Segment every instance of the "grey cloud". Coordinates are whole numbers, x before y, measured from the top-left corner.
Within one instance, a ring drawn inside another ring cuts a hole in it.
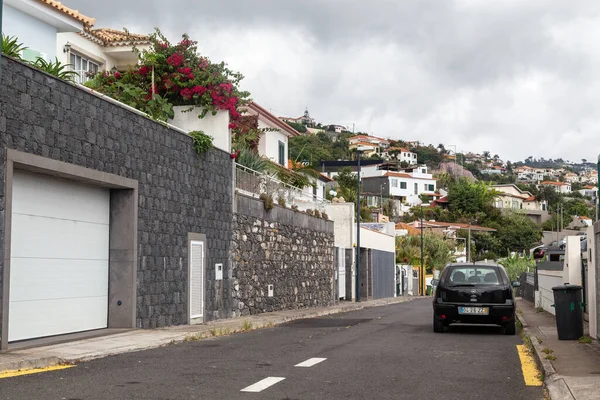
[[[593,143],[597,127],[595,106],[599,97],[594,89],[600,86],[600,72],[595,63],[600,57],[598,48],[568,46],[556,39],[561,27],[579,20],[592,18],[597,26],[600,2],[589,0],[574,3],[561,0],[496,1],[466,0],[305,0],[277,0],[167,1],[63,0],[67,5],[97,19],[97,27],[129,28],[136,33],[150,32],[157,25],[174,39],[186,31],[200,43],[200,50],[215,59],[223,59],[246,75],[244,85],[252,90],[254,99],[281,114],[300,114],[306,105],[318,119],[329,122],[357,123],[357,130],[365,130],[380,136],[457,144],[465,150],[488,150],[510,158],[533,156],[593,159],[600,146],[585,146],[569,141],[569,137],[584,138]],[[257,57],[269,57],[258,65]],[[544,141],[562,143],[558,147]],[[595,35],[588,31],[580,35]]]

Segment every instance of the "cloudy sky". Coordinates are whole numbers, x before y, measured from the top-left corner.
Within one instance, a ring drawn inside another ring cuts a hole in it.
[[[277,115],[300,116],[306,107],[318,122],[340,124],[383,137],[457,146],[458,151],[489,151],[514,161],[534,157],[595,160],[600,150],[600,0],[526,0],[216,0],[144,0],[63,0],[64,4],[97,19],[96,27],[127,28],[134,33],[149,33],[156,25],[174,41],[184,32],[199,42],[199,50],[214,61],[224,61],[245,75],[243,87],[251,92],[254,100]]]

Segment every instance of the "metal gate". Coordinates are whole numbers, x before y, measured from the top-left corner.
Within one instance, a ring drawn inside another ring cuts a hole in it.
[[[376,250],[372,250],[371,257],[371,271],[372,295],[374,299],[383,298],[394,297],[395,289],[395,253],[387,252]]]
[[[345,299],[346,297],[346,261],[346,249],[338,247],[335,250],[335,264],[337,281],[337,285],[336,292],[337,292],[336,299]]]

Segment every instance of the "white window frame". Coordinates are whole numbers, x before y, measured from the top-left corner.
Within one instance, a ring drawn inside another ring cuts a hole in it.
[[[76,72],[80,75],[75,77],[75,80],[79,83],[84,83],[91,79],[85,74],[89,72],[97,73],[101,71],[102,62],[101,63],[75,51],[71,50],[69,54],[69,62],[71,70]],[[90,70],[90,66],[96,66],[95,70]],[[79,58],[79,68],[77,68],[77,58]],[[83,69],[83,64],[85,62],[86,67],[87,68]],[[75,59],[75,63],[72,62],[73,56]]]

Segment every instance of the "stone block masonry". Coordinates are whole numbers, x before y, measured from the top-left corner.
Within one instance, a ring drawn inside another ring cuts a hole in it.
[[[332,305],[334,297],[334,245],[333,222],[313,217],[303,213],[275,206],[272,210],[266,212],[261,201],[241,195],[236,195],[237,211],[233,218],[232,261],[232,311],[234,315],[246,315],[283,310]],[[269,285],[273,285],[273,296],[269,297]]]
[[[223,263],[226,272],[231,268],[229,264],[233,214],[232,210],[233,188],[232,161],[227,153],[215,149],[201,156],[195,153],[190,137],[169,128],[16,61],[3,57],[0,89],[0,266],[1,281],[4,256],[5,164],[6,148],[12,149],[135,180],[139,183],[137,249],[137,327],[150,328],[188,323],[188,306],[187,239],[190,232],[206,235],[206,260],[205,307],[206,319],[226,318],[232,316],[231,290],[229,275],[217,284],[214,279],[215,263]],[[0,303],[2,299],[2,284],[0,280]]]

